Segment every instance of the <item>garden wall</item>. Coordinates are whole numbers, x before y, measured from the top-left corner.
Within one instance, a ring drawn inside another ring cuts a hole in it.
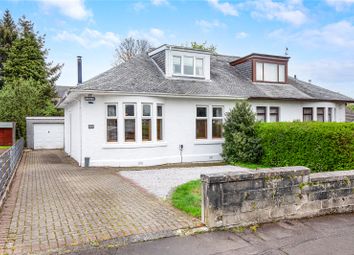
[[[311,174],[309,169],[304,167],[284,167],[282,168],[277,168],[254,170],[248,172],[202,175],[202,220],[209,227],[238,226],[244,226],[284,219],[291,219],[315,216],[333,213],[351,212],[354,211],[354,170]]]

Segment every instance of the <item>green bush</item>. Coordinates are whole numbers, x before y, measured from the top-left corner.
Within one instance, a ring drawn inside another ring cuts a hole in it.
[[[225,141],[223,145],[223,151],[222,155],[225,161],[229,163],[241,162],[248,163],[258,163],[260,159],[262,152],[260,144],[260,139],[256,137],[256,132],[255,128],[256,124],[254,112],[253,114],[250,104],[244,101],[237,103],[235,107],[231,111],[227,113],[225,122],[224,127],[224,135]]]
[[[264,123],[257,126],[257,134],[261,141],[263,152],[261,163],[265,165],[274,166],[304,166],[309,167],[313,172],[330,171],[348,169],[354,169],[354,123],[327,123],[309,122],[305,123],[297,122],[292,123]]]

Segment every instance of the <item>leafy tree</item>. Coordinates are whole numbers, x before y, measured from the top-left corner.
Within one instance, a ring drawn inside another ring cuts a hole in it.
[[[235,107],[228,113],[224,126],[224,134],[225,142],[223,145],[223,157],[226,162],[231,163],[241,162],[244,163],[257,163],[261,160],[262,150],[260,140],[256,134],[256,125],[255,116],[251,108],[250,104],[245,101],[237,103]]]
[[[20,136],[25,137],[26,135],[26,127],[25,118],[28,116],[52,116],[57,114],[57,110],[54,106],[50,98],[46,95],[47,86],[51,86],[47,83],[45,87],[40,81],[36,81],[32,79],[25,80],[23,79],[17,79],[19,80],[6,81],[4,86],[0,93],[0,119],[3,121],[16,121]]]
[[[126,62],[133,58],[136,55],[148,52],[152,47],[150,43],[147,40],[143,39],[135,39],[131,37],[127,38],[126,38],[115,48],[116,56],[115,65],[119,65],[121,63]]]
[[[18,33],[16,25],[13,19],[9,10],[5,10],[3,17],[0,21],[0,90],[3,85],[2,73],[3,63],[6,61],[9,49],[11,48],[13,42],[14,42],[18,35]]]
[[[216,46],[212,44],[208,45],[207,46],[207,42],[202,43],[192,42],[191,41],[191,46],[193,49],[197,49],[209,51],[212,53],[216,53]]]

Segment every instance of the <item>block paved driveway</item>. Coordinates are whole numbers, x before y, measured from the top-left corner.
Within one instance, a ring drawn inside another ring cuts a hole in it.
[[[11,254],[36,253],[58,250],[66,250],[73,246],[85,244],[97,245],[100,241],[127,237],[141,239],[148,239],[155,235],[166,236],[174,235],[178,229],[188,228],[200,225],[200,222],[187,216],[155,198],[117,174],[111,169],[100,168],[92,169],[86,169],[78,167],[61,151],[46,150],[48,151],[31,151],[25,152],[12,186],[9,197],[0,215],[0,254]]]

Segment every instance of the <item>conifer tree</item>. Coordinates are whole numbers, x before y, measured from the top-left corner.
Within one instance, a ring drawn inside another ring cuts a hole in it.
[[[255,115],[252,110],[250,104],[245,101],[236,104],[236,106],[228,113],[224,126],[224,135],[225,141],[223,145],[223,157],[226,162],[231,163],[241,162],[244,163],[258,163],[260,159],[262,154],[262,150],[260,140],[257,136],[255,126],[256,124]]]

